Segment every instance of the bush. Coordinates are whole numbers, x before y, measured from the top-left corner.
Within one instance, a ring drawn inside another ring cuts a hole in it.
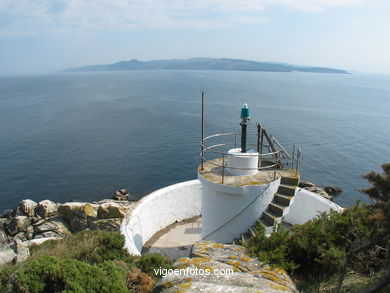
[[[301,274],[309,273],[314,276],[332,273],[337,271],[346,253],[368,243],[372,242],[376,245],[368,245],[364,251],[354,254],[351,258],[351,264],[354,270],[361,273],[375,272],[383,264],[384,254],[383,249],[376,249],[377,246],[384,247],[389,236],[388,225],[387,221],[383,221],[383,210],[376,206],[357,206],[345,209],[343,213],[332,211],[328,214],[324,213],[302,225],[294,225],[294,234],[289,235],[287,231],[280,229],[268,238],[263,235],[263,229],[260,225],[256,228],[260,230],[257,236],[251,239],[247,246],[250,252],[264,262],[277,265],[291,272],[295,270]]]
[[[52,256],[42,256],[30,262],[24,267],[17,271],[17,279],[16,283],[17,289],[22,292],[29,292],[33,293],[46,292],[108,292],[128,292],[125,276],[126,272],[118,265],[110,260],[97,265],[90,265],[74,259],[69,259],[61,260]]]
[[[134,257],[130,255],[124,247],[125,241],[124,236],[118,232],[96,231],[84,231],[82,232],[68,236],[61,240],[48,241],[39,246],[33,247],[30,250],[33,259],[34,258],[44,255],[53,255],[61,259],[70,258],[76,259],[91,264],[98,264],[108,260],[124,261],[131,267],[134,262]]]
[[[247,247],[252,254],[262,261],[269,264],[275,265],[286,270],[290,271],[294,271],[298,266],[294,261],[289,259],[289,255],[291,254],[291,237],[288,232],[280,226],[276,228],[276,232],[272,233],[269,238],[265,237],[264,228],[262,225],[259,225],[255,228],[258,232],[255,237],[252,237],[245,246]]]
[[[170,269],[172,266],[171,262],[163,256],[159,254],[155,253],[151,253],[153,254],[148,254],[144,255],[138,260],[136,264],[140,268],[142,272],[144,272],[150,276],[155,280],[161,278],[161,275],[156,275],[154,270],[156,269],[156,270],[160,268],[165,269]]]

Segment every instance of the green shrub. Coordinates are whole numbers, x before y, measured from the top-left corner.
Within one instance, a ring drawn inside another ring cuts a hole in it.
[[[138,266],[141,270],[141,271],[147,274],[153,278],[153,279],[157,279],[161,277],[161,275],[156,275],[154,269],[158,270],[161,266],[162,269],[169,269],[172,267],[172,263],[162,255],[155,253],[151,253],[153,254],[148,254],[141,256],[137,262],[137,268]]]
[[[368,243],[374,243],[362,252],[354,254],[350,257],[350,264],[355,271],[362,273],[373,273],[383,264],[384,254],[383,249],[375,250],[377,246],[384,247],[390,236],[388,226],[389,217],[387,207],[384,211],[385,206],[362,206],[358,205],[347,209],[340,213],[333,211],[321,214],[314,219],[303,224],[294,226],[294,233],[290,234],[283,229],[279,229],[268,238],[264,236],[264,230],[261,225],[257,226],[259,233],[248,242],[247,246],[250,252],[263,262],[274,264],[291,272],[295,270],[302,274],[309,273],[316,276],[337,272],[345,254]]]
[[[71,258],[86,262],[90,264],[96,264],[101,263],[107,260],[111,260],[124,261],[131,267],[134,262],[134,257],[130,255],[124,247],[125,241],[124,236],[118,232],[98,231],[85,231],[68,236],[61,240],[48,241],[39,246],[30,248],[30,251],[33,258],[45,255],[53,255],[62,259]]]
[[[118,265],[111,261],[107,261],[97,265],[90,265],[74,259],[69,259],[61,260],[52,256],[42,256],[30,262],[24,267],[18,270],[17,275],[17,287],[18,291],[35,293],[44,292],[84,292],[88,293],[99,292],[128,292],[126,281],[126,272]]]
[[[263,262],[277,266],[289,271],[294,271],[298,266],[294,261],[289,259],[289,255],[291,252],[291,245],[290,247],[291,237],[288,231],[279,226],[274,233],[272,233],[268,239],[264,233],[264,227],[261,225],[259,225],[255,228],[258,232],[255,237],[252,237],[246,245],[250,252]]]

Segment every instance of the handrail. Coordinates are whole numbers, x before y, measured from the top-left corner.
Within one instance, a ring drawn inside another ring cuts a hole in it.
[[[269,153],[257,153],[259,163],[256,168],[250,168],[226,166],[226,160],[227,156],[235,156],[238,154],[229,153],[228,151],[216,150],[219,148],[231,148],[231,146],[237,147],[237,137],[241,134],[237,133],[217,133],[203,138],[201,141],[201,148],[202,152],[200,154],[203,170],[203,163],[207,162],[209,164],[222,168],[221,173],[222,184],[224,183],[225,169],[247,170],[245,171],[256,170],[260,171],[272,169],[274,172],[274,179],[276,179],[276,169],[284,169],[284,166],[289,162],[285,160],[291,160],[291,169],[294,170],[294,164],[296,173],[298,172],[299,163],[301,150],[294,144],[293,155],[288,154],[284,147],[273,137],[266,134],[268,143],[275,144],[281,150],[275,150],[274,146],[270,149],[269,144],[264,144],[258,133],[257,134],[257,149],[259,149],[259,145],[261,142],[261,150],[263,146],[268,148]],[[222,137],[234,137],[234,143],[222,143],[210,145],[205,144],[212,139]],[[208,153],[213,153],[221,156],[221,162],[215,161],[215,159],[207,160],[206,155]],[[261,166],[261,160],[266,159],[270,164],[265,166]],[[256,146],[256,144],[248,144],[248,146]],[[248,133],[249,136],[256,135],[252,133]]]

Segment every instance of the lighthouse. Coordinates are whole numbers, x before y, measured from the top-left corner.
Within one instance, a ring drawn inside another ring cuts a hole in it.
[[[251,133],[250,128],[250,107],[245,103],[241,108],[239,124],[241,128],[241,133],[218,133],[203,138],[203,114],[202,118],[201,164],[198,170],[198,177],[202,186],[201,206],[202,220],[202,239],[215,241],[221,243],[232,243],[239,240],[245,240],[247,233],[253,233],[254,225],[259,224],[264,226],[266,233],[270,233],[288,212],[293,201],[299,178],[297,167],[299,159],[296,155],[291,156],[277,140],[269,134],[260,122],[256,124],[257,132]],[[202,114],[204,111],[204,107],[202,102]]]

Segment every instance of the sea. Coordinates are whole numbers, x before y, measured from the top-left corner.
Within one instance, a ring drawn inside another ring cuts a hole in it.
[[[221,71],[131,71],[122,72],[70,73],[0,78],[0,210],[12,209],[23,199],[41,200],[50,199],[56,202],[77,201],[95,201],[112,196],[117,189],[124,188],[138,198],[164,186],[197,178],[197,168],[200,163],[201,90],[205,89],[205,134],[240,132],[240,109],[244,102],[249,106],[251,119],[248,131],[255,134],[257,121],[261,121],[266,129],[291,153],[294,143],[302,149],[300,166],[301,180],[313,182],[321,186],[338,186],[344,191],[333,200],[342,207],[354,205],[358,201],[369,204],[371,199],[357,190],[368,186],[368,182],[360,176],[372,170],[380,172],[382,163],[390,162],[390,75],[360,74],[340,74]]]

